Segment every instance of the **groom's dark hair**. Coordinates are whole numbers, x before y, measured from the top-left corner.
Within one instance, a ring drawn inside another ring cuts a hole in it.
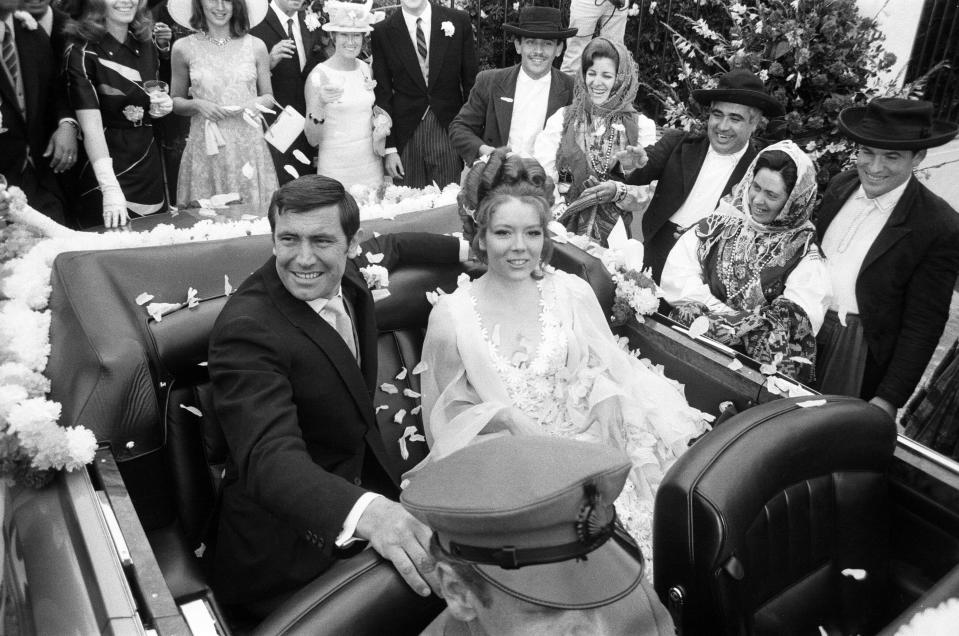
[[[360,223],[359,207],[354,198],[339,181],[320,175],[305,175],[285,184],[274,193],[269,206],[268,217],[271,233],[275,232],[276,220],[277,216],[288,213],[305,213],[320,207],[338,205],[341,227],[349,243],[359,229]]]

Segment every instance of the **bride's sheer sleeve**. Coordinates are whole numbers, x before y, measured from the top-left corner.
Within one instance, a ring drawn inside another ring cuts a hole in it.
[[[432,459],[443,457],[471,443],[480,435],[506,434],[501,430],[497,431],[496,421],[501,412],[510,406],[501,382],[490,364],[485,362],[480,344],[482,337],[469,331],[469,325],[458,305],[462,299],[444,295],[431,312],[421,360],[427,365],[421,376],[424,424]]]

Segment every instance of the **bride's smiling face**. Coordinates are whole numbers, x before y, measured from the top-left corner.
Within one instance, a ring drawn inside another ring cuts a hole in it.
[[[535,207],[516,198],[509,198],[498,206],[492,214],[484,236],[479,239],[479,247],[487,252],[488,272],[493,275],[511,280],[526,280],[538,266],[543,252],[545,231],[538,211]]]

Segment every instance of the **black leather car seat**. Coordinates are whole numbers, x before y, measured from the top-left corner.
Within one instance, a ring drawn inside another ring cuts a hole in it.
[[[894,422],[879,409],[855,398],[820,396],[779,400],[750,409],[734,417],[696,443],[668,471],[656,496],[654,526],[655,590],[670,609],[682,634],[819,634],[820,625],[828,634],[874,633],[885,581],[889,532],[886,471],[892,457],[896,434]]]

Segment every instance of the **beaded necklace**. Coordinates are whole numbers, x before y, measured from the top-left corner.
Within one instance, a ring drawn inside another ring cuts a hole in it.
[[[600,180],[605,181],[608,177],[607,173],[612,155],[613,146],[616,130],[611,126],[606,126],[601,137],[600,149],[599,154],[593,151],[592,146],[589,142],[589,137],[596,137],[585,130],[588,128],[584,126],[584,146],[590,165]],[[602,157],[601,165],[598,157]]]
[[[769,249],[765,260],[756,264],[755,268],[748,266],[752,259],[748,258],[748,251],[752,243],[753,232],[749,231],[744,227],[737,236],[732,246],[732,252],[729,258],[721,253],[720,279],[727,292],[726,304],[731,305],[732,301],[744,295],[754,284],[758,283],[764,269],[772,260],[780,255],[787,235],[785,232]],[[744,279],[749,274],[749,280],[740,287],[736,287],[737,281]],[[743,238],[746,234],[749,235],[744,242]]]

